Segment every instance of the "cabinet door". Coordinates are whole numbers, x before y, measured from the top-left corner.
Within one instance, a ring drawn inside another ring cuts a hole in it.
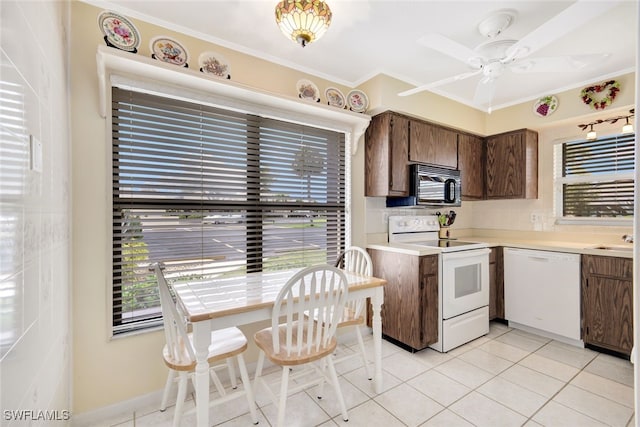
[[[492,247],[489,257],[489,310],[489,319],[491,320],[497,318],[497,294],[496,271],[496,249]]]
[[[537,133],[530,130],[524,129],[516,131],[488,137],[486,141],[486,172],[485,176],[486,188],[486,199],[537,198]]]
[[[365,196],[409,196],[408,143],[408,119],[393,113],[386,112],[373,117],[365,134]]]
[[[409,160],[415,162],[426,163],[453,168],[457,168],[458,163],[457,156],[457,132],[429,123],[413,120],[410,123],[409,154]]]
[[[583,255],[582,266],[583,275],[582,282],[582,293],[583,339],[585,343],[629,355],[633,346],[633,299],[632,260],[623,258],[605,257]]]
[[[480,137],[464,134],[458,134],[458,168],[461,174],[462,196],[462,200],[478,200],[484,198],[484,157],[483,152],[484,144],[484,140]]]
[[[390,143],[390,172],[389,195],[405,196],[409,195],[409,173],[408,160],[409,130],[409,120],[403,116],[393,115],[390,122],[390,135],[389,139]]]
[[[373,275],[387,280],[384,290],[384,303],[381,310],[382,322],[382,331],[384,335],[414,348],[418,348],[420,341],[420,332],[422,328],[422,322],[420,315],[419,257],[379,250],[369,249],[373,267]]]
[[[486,184],[487,198],[517,198],[523,196],[523,183],[526,178],[523,173],[523,168],[521,165],[524,160],[524,146],[522,142],[522,135],[518,134],[511,134],[487,138],[487,153]]]
[[[384,303],[382,309],[382,329],[383,335],[417,350],[423,349],[438,340],[438,255],[433,255],[421,257],[373,249],[368,249],[373,265],[373,275],[387,280],[384,290]]]
[[[500,319],[504,319],[504,275],[503,262],[502,247],[493,247],[489,256],[489,272],[490,290],[489,313],[489,319],[491,320],[496,318]]]
[[[438,341],[438,255],[431,255],[429,256],[424,256],[420,258],[420,285],[421,301],[420,305],[422,324],[421,333],[419,339],[420,346],[415,348],[422,349]]]

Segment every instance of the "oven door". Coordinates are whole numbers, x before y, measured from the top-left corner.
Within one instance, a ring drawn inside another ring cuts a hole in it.
[[[490,251],[487,247],[481,249],[442,253],[442,313],[445,320],[479,308],[489,304],[489,255]]]

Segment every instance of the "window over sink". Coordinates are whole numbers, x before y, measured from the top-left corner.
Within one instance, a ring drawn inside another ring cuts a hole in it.
[[[592,140],[581,140],[564,142],[556,145],[554,149],[555,171],[554,181],[556,198],[555,203],[556,216],[559,223],[596,223],[600,225],[627,225],[634,216],[634,168],[635,134],[615,134]]]

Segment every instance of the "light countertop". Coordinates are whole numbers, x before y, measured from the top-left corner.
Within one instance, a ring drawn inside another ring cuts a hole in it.
[[[564,241],[548,240],[535,240],[517,239],[502,237],[458,236],[457,240],[473,242],[482,242],[486,243],[491,247],[495,247],[499,246],[570,253],[629,258],[633,258],[633,243],[607,244]],[[398,244],[379,243],[377,244],[369,244],[366,248],[375,249],[420,256],[436,254],[440,253],[439,249],[407,244]]]

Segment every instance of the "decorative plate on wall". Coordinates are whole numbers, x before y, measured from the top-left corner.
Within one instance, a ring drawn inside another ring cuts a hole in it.
[[[296,85],[298,96],[302,99],[311,101],[316,102],[320,102],[319,89],[314,83],[309,80],[304,79],[300,79]]]
[[[104,40],[108,46],[117,48],[126,51],[137,53],[137,48],[140,43],[140,36],[136,27],[126,18],[113,12],[107,11],[102,11],[98,17],[98,24],[104,35]]]
[[[327,104],[338,108],[343,109],[346,107],[346,99],[342,92],[338,89],[333,87],[328,87],[325,91],[325,96],[327,100]]]
[[[222,78],[226,79],[230,79],[230,68],[227,62],[223,56],[215,52],[209,51],[200,54],[198,62],[200,69],[203,73],[213,75]]]
[[[347,102],[351,111],[360,113],[364,113],[368,107],[369,103],[368,99],[365,93],[359,90],[353,90],[348,93],[347,98]]]
[[[177,41],[168,37],[160,36],[153,38],[150,42],[150,49],[152,53],[152,58],[175,65],[188,67],[189,55],[187,50]]]
[[[558,105],[558,101],[555,96],[551,95],[552,96],[546,96],[539,99],[534,105],[533,110],[535,114],[541,117],[545,117],[551,115],[557,109]]]

